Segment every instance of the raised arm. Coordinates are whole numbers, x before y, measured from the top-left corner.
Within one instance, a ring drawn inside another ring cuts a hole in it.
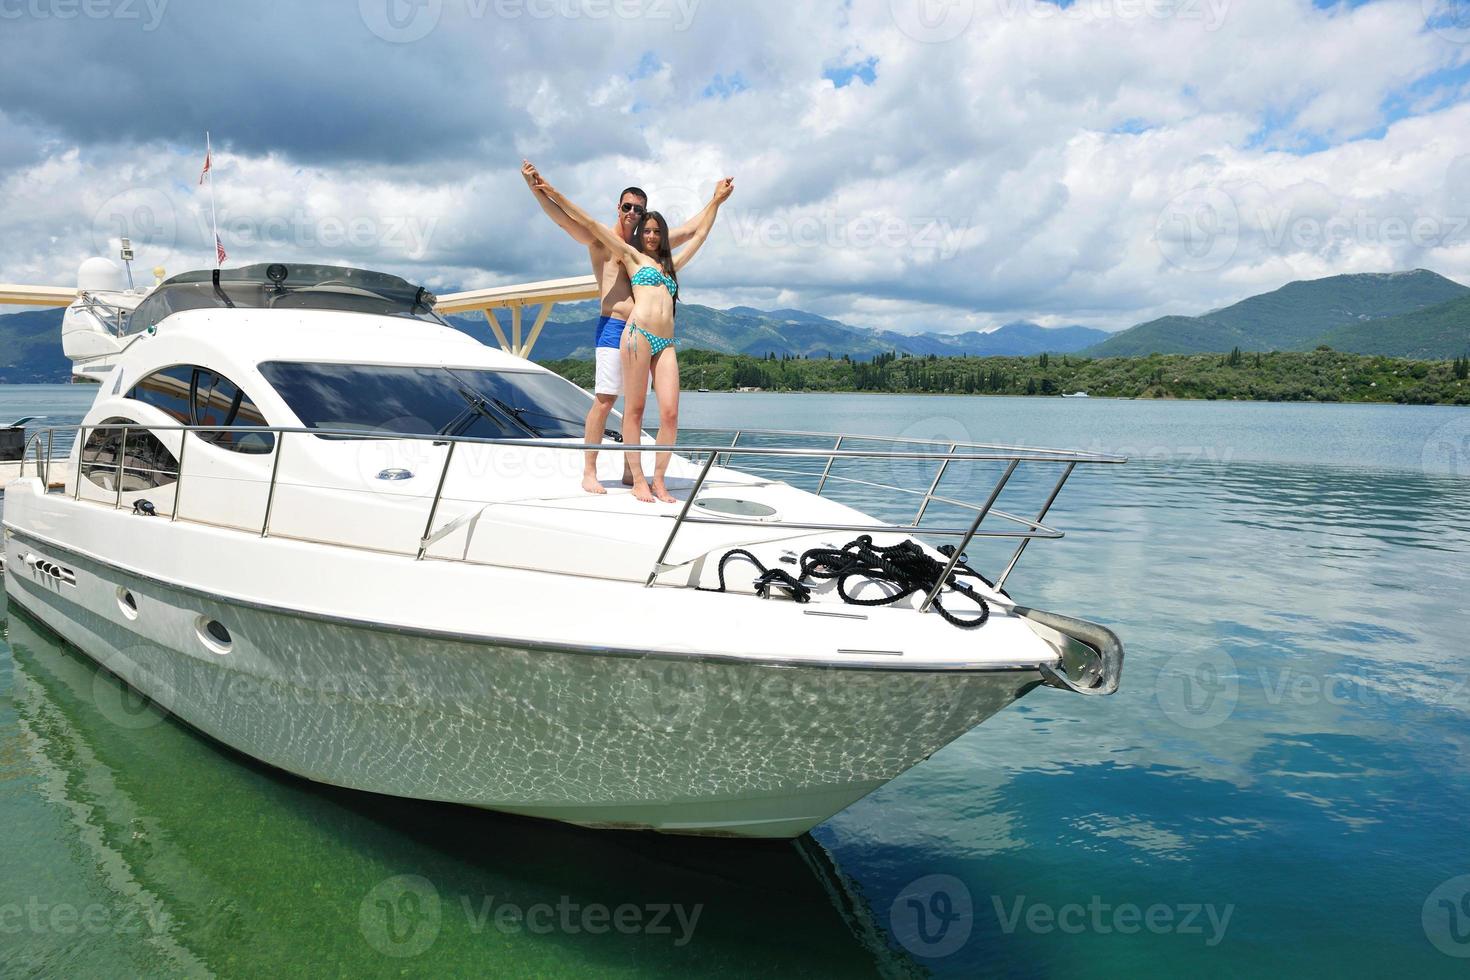
[[[719,208],[733,194],[733,178],[724,178],[718,185],[709,205],[698,216],[695,227],[684,248],[673,256],[676,271],[682,270],[697,253],[706,241],[714,225]],[[671,231],[670,236],[672,241],[674,235]]]
[[[702,211],[681,225],[670,230],[670,248],[676,249],[690,241],[695,235],[703,222],[708,221],[712,227],[715,216],[719,208],[733,193],[733,178],[726,178],[719,181],[711,199]]]
[[[593,235],[574,221],[558,206],[537,189],[536,182],[537,171],[529,161],[523,161],[522,174],[542,210],[560,227],[579,243],[590,247],[597,241]]]
[[[537,172],[535,179],[534,189],[565,213],[568,218],[589,234],[599,243],[611,250],[615,256],[621,260],[631,274],[638,268],[640,253],[625,241],[612,229],[597,221],[563,195]]]

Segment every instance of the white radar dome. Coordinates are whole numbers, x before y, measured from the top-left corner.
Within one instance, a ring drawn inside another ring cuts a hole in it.
[[[78,290],[89,292],[121,292],[127,288],[123,272],[115,262],[105,257],[94,257],[86,260],[80,265],[78,273]]]

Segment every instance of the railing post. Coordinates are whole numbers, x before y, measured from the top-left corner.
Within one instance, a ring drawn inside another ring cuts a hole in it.
[[[817,487],[815,493],[816,496],[820,496],[828,476],[835,460],[836,456],[829,456],[826,463]],[[833,451],[840,450],[844,436],[838,436],[833,447]]]
[[[184,471],[185,454],[188,433],[187,429],[180,429],[180,444],[177,462],[178,473],[175,485],[175,497],[170,518],[171,523],[176,522],[179,517],[182,486]]]
[[[273,504],[277,483],[277,478],[280,460],[283,451],[285,431],[277,434],[267,499],[265,509],[265,514],[261,534],[262,538],[268,537]]]
[[[74,477],[74,499],[79,501],[84,462],[83,456],[87,439],[88,426],[80,426],[76,443],[78,463]]]
[[[943,588],[953,570],[960,560],[962,554],[977,532],[981,523],[991,508],[1017,467],[1019,460],[1012,458],[1004,473],[993,488],[984,505],[980,510],[962,541],[955,549],[938,580],[919,608],[919,612],[926,612]]]
[[[123,426],[115,477],[116,490],[115,505],[115,510],[120,509],[122,493],[122,480],[126,455],[126,444],[129,431],[128,426]]]
[[[921,502],[915,518],[912,523],[915,527],[920,523],[935,492],[946,471],[950,460],[946,458],[942,463],[927,493]],[[948,451],[951,455],[955,453],[958,447],[959,443],[952,443]]]
[[[445,484],[457,443],[456,441],[450,441],[445,461],[438,483],[425,530],[418,549],[416,560],[422,560],[425,556],[428,547],[427,543],[432,533],[435,520]]]
[[[734,449],[736,446],[743,433],[743,430],[737,430],[732,440],[730,448]],[[725,453],[725,465],[729,464],[731,458],[729,453]],[[712,458],[718,455],[717,453],[712,453]]]
[[[711,453],[705,462],[665,542],[645,582],[645,587],[652,587],[662,567],[664,559],[668,554],[679,530],[694,500],[702,487],[715,459],[715,453]]]
[[[1037,515],[1034,522],[1038,524],[1043,521],[1077,464],[1073,462],[1069,462],[1064,469],[1062,474]],[[1031,539],[1027,537],[1022,539],[1003,571],[996,581],[995,586],[997,590],[1001,589],[1025,550]]]
[[[43,489],[49,491],[50,483],[49,476],[51,461],[54,451],[54,427],[48,427],[47,432],[47,444],[45,468],[43,479]]]

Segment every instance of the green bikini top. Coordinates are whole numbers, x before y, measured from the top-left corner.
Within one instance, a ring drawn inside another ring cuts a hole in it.
[[[652,286],[664,285],[672,297],[677,297],[678,285],[673,278],[666,275],[659,270],[651,266],[641,266],[630,279],[631,285]]]

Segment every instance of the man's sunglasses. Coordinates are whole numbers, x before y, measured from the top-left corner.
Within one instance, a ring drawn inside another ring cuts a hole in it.
[[[621,203],[621,212],[626,214],[632,212],[641,215],[646,214],[646,207],[628,202]]]

